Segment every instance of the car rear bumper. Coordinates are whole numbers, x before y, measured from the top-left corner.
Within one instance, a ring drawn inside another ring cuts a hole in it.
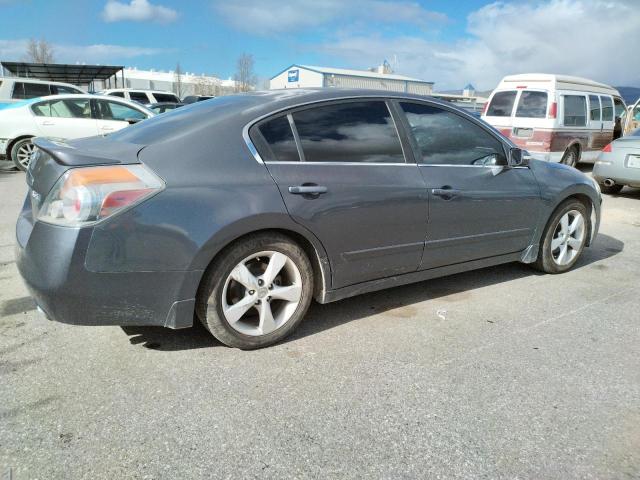
[[[81,325],[158,325],[173,328],[184,328],[192,325],[196,299],[185,296],[183,292],[194,292],[202,275],[201,271],[120,272],[114,273],[89,271],[85,265],[85,257],[93,229],[60,227],[40,222],[30,223],[30,213],[22,213],[17,221],[17,237],[16,258],[18,269],[37,304],[49,319],[65,323]]]
[[[632,186],[633,187],[640,187],[640,168],[631,168],[626,166],[626,157],[622,159],[603,153],[599,157],[594,166],[592,174],[594,179],[598,182],[602,184],[605,180],[609,179],[613,180],[616,184]]]

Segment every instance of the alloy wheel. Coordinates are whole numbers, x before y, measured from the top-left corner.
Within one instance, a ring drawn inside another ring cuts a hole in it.
[[[16,157],[21,166],[26,169],[31,161],[37,149],[35,145],[29,141],[19,146],[16,152]]]
[[[276,251],[262,251],[247,257],[234,267],[225,281],[221,302],[222,312],[228,324],[235,330],[243,334],[253,336],[267,335],[280,328],[292,318],[302,298],[302,278],[298,268],[291,258],[284,254]],[[215,300],[210,298],[208,304],[212,305]]]
[[[561,217],[555,229],[551,242],[551,255],[554,261],[557,265],[564,266],[569,264],[579,255],[583,245],[586,231],[584,217],[578,210],[570,210]]]

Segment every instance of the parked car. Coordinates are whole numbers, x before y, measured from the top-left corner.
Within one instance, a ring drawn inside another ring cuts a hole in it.
[[[146,106],[155,113],[159,114],[174,110],[175,109],[181,107],[185,105],[184,103],[164,102],[159,103],[153,103]]]
[[[537,74],[523,74],[506,76],[491,94],[482,118],[522,148],[528,150],[534,158],[575,166],[579,161],[593,163],[601,149],[613,140],[616,118],[622,115],[626,107],[618,91],[610,86],[586,79],[561,75]]]
[[[108,134],[155,115],[153,112],[138,104],[121,99],[101,98],[88,94],[82,95],[69,95],[47,96],[29,100],[14,104],[0,111],[0,155],[14,162],[15,166],[23,170],[27,167],[36,149],[33,143],[33,137],[45,137],[56,141]]]
[[[12,104],[23,100],[45,96],[61,94],[82,94],[86,93],[82,89],[70,84],[58,82],[53,82],[17,77],[0,77],[0,109]]]
[[[628,107],[622,119],[623,134],[626,135],[640,128],[640,97],[633,106]]]
[[[127,99],[144,105],[169,102],[172,103],[181,103],[177,95],[167,91],[149,90],[120,88],[118,89],[108,89],[98,92],[99,95],[113,96]]]
[[[325,89],[264,92],[223,97],[159,116],[106,137],[59,143],[36,139],[39,150],[27,174],[28,196],[17,223],[18,267],[39,307],[52,319],[73,324],[191,326],[195,314],[215,337],[226,345],[246,349],[268,346],[290,334],[303,318],[313,296],[321,304],[372,291],[507,262],[526,262],[547,273],[567,272],[598,233],[601,198],[595,182],[575,168],[535,160],[483,122],[447,104],[416,95],[377,91]]]
[[[595,163],[594,168],[592,173],[594,178],[600,185],[603,192],[609,194],[615,194],[620,192],[624,186],[640,187],[640,129],[637,129],[628,135],[620,138],[612,142],[603,149]]]
[[[212,99],[217,97],[212,96],[193,95],[184,97],[182,102],[185,104],[189,104],[203,101]]]

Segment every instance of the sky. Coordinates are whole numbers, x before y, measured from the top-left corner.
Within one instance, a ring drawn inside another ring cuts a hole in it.
[[[0,0],[0,60],[24,60],[28,38],[45,39],[52,44],[56,62],[124,65],[141,69],[173,70],[179,61],[183,71],[229,78],[234,74],[238,57],[245,52],[254,56],[256,73],[261,82],[294,64],[366,69],[387,60],[397,73],[435,82],[436,90],[460,89],[469,82],[479,90],[492,89],[505,74],[538,72],[578,75],[618,86],[640,86],[640,0],[517,0],[509,1],[463,0],[399,1],[383,0],[42,0]]]

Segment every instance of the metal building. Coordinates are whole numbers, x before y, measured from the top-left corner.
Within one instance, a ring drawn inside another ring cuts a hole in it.
[[[303,88],[321,87],[326,88],[334,87],[341,88],[360,88],[412,93],[422,95],[431,95],[434,83],[391,73],[387,73],[388,69],[382,66],[372,71],[355,70],[301,65],[294,64],[280,72],[270,79],[270,89]]]

